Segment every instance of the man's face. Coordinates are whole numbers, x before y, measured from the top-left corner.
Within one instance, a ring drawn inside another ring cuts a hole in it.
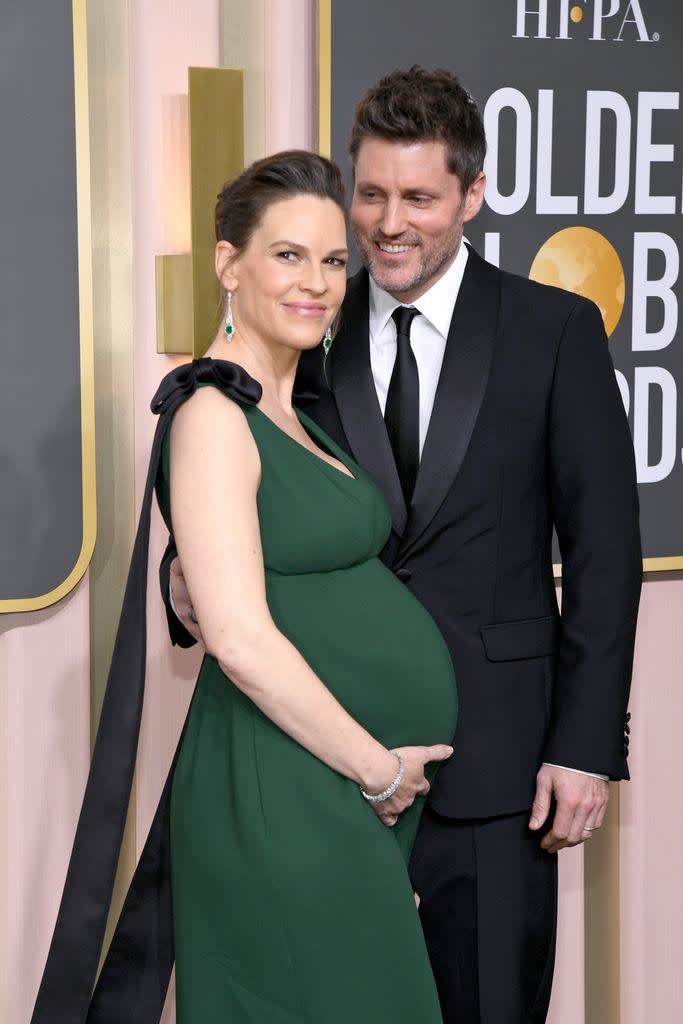
[[[447,169],[446,145],[443,141],[397,142],[368,137],[360,145],[355,166],[355,181],[351,212],[353,236],[364,265],[379,286],[404,303],[412,302],[431,287],[449,267],[458,251],[465,222],[475,216],[482,204],[486,177],[481,173],[465,195],[458,177]]]

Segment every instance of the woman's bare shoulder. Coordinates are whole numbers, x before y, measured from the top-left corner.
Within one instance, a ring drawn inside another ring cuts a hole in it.
[[[190,397],[185,400],[175,413],[174,422],[188,421],[199,424],[207,420],[212,421],[217,418],[224,422],[235,425],[239,424],[248,430],[245,413],[240,402],[216,386],[207,385],[198,387]]]
[[[238,401],[228,396],[217,387],[208,386],[199,388],[180,407],[174,415],[171,430],[171,452],[181,457],[186,455],[195,461],[205,455],[219,455],[232,461],[260,468],[260,461],[257,447],[250,429],[244,409]]]

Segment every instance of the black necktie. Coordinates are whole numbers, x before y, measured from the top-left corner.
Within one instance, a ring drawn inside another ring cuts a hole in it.
[[[397,353],[388,390],[385,412],[385,422],[406,504],[410,506],[419,464],[419,377],[417,363],[410,344],[410,328],[413,318],[420,312],[413,307],[399,306],[392,314],[397,330]]]

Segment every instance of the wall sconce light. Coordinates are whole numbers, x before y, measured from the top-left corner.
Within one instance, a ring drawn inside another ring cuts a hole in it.
[[[188,68],[191,251],[187,254],[156,256],[157,351],[161,353],[191,354],[196,358],[202,356],[212,341],[216,328],[216,313],[219,303],[219,287],[215,274],[213,257],[215,245],[213,214],[216,197],[225,182],[240,173],[244,166],[243,74],[239,69],[209,68]]]

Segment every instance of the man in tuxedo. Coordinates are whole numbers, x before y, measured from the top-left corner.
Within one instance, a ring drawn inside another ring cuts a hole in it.
[[[557,850],[586,841],[602,823],[608,799],[607,779],[627,779],[628,699],[641,571],[636,484],[631,440],[598,309],[584,298],[500,271],[462,242],[463,227],[483,205],[485,140],[481,113],[453,75],[415,68],[390,74],[369,91],[357,109],[350,149],[355,174],[351,226],[364,268],[350,280],[337,335],[330,350],[303,353],[295,391],[299,405],[370,473],[392,508],[393,530],[382,559],[430,611],[450,647],[460,692],[460,719],[452,757],[441,769],[427,803],[410,870],[446,1024],[513,1024],[546,1020],[554,961]],[[562,616],[558,613],[550,554],[554,526],[564,562]],[[181,583],[175,598],[181,619],[187,599]],[[187,641],[170,615],[172,634]]]

